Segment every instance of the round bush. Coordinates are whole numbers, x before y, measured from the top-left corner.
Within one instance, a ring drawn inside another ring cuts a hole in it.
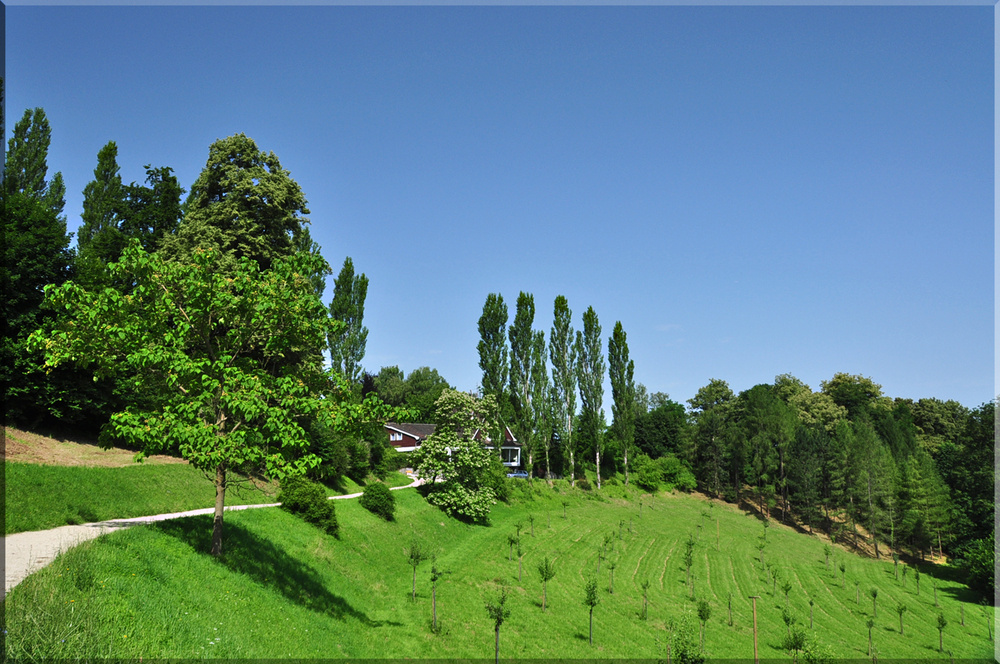
[[[278,499],[283,509],[322,529],[329,534],[336,536],[339,529],[333,501],[329,500],[322,486],[303,477],[293,477],[282,481]]]
[[[395,504],[394,497],[389,489],[381,482],[373,481],[365,487],[359,501],[362,507],[376,515],[388,521],[392,521],[394,517]]]

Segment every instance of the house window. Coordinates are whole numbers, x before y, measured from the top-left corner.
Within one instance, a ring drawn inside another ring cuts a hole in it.
[[[520,464],[519,448],[501,448],[501,460],[503,464],[516,466]]]
[[[397,432],[394,432],[390,433],[390,441],[394,441],[393,442],[402,440],[402,434]]]

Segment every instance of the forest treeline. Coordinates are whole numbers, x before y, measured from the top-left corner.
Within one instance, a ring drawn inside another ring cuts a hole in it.
[[[663,485],[702,492],[808,530],[820,529],[839,542],[871,551],[875,555],[948,555],[969,572],[971,584],[985,591],[993,586],[994,553],[993,498],[994,401],[970,409],[953,400],[888,398],[870,377],[837,372],[816,391],[789,373],[736,394],[723,379],[712,379],[683,405],[636,382],[624,330],[619,320],[607,340],[607,363],[597,314],[591,306],[582,316],[583,329],[574,333],[566,297],[556,297],[547,343],[544,330],[532,330],[535,308],[533,295],[522,292],[518,296],[513,323],[501,294],[488,295],[479,321],[482,392],[497,397],[502,415],[525,446],[528,469],[536,476],[564,475],[575,482],[586,468],[596,473],[597,482],[619,474],[651,491]],[[612,388],[612,417],[609,423],[602,408],[605,370]]]
[[[501,417],[525,447],[523,461],[535,476],[560,474],[575,482],[587,468],[606,480],[633,482],[651,490],[663,485],[700,490],[810,529],[822,529],[843,542],[922,555],[938,551],[960,560],[980,588],[993,583],[993,401],[970,410],[953,400],[888,398],[870,378],[840,373],[813,390],[790,374],[735,394],[723,380],[713,379],[684,405],[636,383],[624,328],[619,320],[605,343],[596,311],[588,307],[575,333],[568,301],[562,295],[554,301],[552,329],[534,330],[535,302],[530,294],[520,293],[512,323],[501,295],[489,294],[479,321],[480,395],[495,395]],[[309,234],[306,197],[276,157],[241,133],[212,143],[204,170],[186,192],[170,167],[145,165],[145,181],[123,183],[113,140],[100,149],[92,179],[85,187],[81,225],[73,248],[65,216],[65,184],[60,172],[49,177],[47,161],[51,130],[43,109],[26,110],[8,143],[2,188],[4,324],[0,354],[0,380],[7,422],[24,428],[104,438],[142,448],[143,417],[161,408],[177,377],[151,384],[147,367],[166,358],[146,348],[128,362],[110,357],[85,357],[87,345],[71,333],[87,316],[98,317],[98,292],[124,308],[138,301],[142,271],[171,274],[175,287],[190,285],[179,266],[201,265],[206,276],[227,288],[239,278],[272,288],[275,300],[287,303],[321,298],[332,270]],[[268,401],[288,376],[315,376],[308,397],[343,404],[351,416],[329,421],[306,409],[284,424],[302,438],[304,448],[284,455],[311,454],[308,472],[322,476],[383,474],[400,463],[374,413],[415,421],[434,421],[436,402],[450,385],[436,370],[423,366],[406,375],[396,366],[367,373],[362,365],[367,334],[363,319],[368,280],[347,257],[335,282],[331,302],[308,309],[314,328],[297,330],[281,350],[256,337],[233,351],[256,381],[274,379],[273,390],[253,396]],[[212,331],[205,358],[232,341],[232,328]],[[46,300],[44,289],[71,284],[63,306]],[[278,319],[261,315],[273,302],[260,301],[261,311],[238,313],[266,327]],[[51,344],[73,338],[82,350],[58,358]],[[610,423],[603,410],[605,377],[613,387]],[[319,377],[326,356],[340,378]],[[396,410],[375,410],[372,394]]]
[[[67,228],[63,174],[49,175],[48,158],[51,129],[43,108],[25,110],[8,141],[2,187],[4,326],[0,351],[0,378],[6,423],[29,429],[92,438],[141,449],[144,445],[121,415],[133,413],[133,423],[167,404],[166,395],[182,384],[174,367],[158,385],[148,379],[169,359],[158,348],[133,348],[130,356],[99,356],[97,338],[79,341],[81,351],[72,357],[56,357],[56,348],[69,345],[73,331],[107,313],[109,325],[146,297],[138,324],[122,332],[121,350],[155,325],[157,310],[143,280],[180,291],[215,283],[216,301],[173,300],[162,322],[171,330],[179,327],[168,318],[195,311],[207,315],[203,338],[169,351],[207,360],[229,352],[231,361],[219,372],[219,395],[233,393],[222,387],[240,361],[257,385],[294,375],[309,383],[309,396],[355,408],[332,423],[314,415],[298,414],[292,425],[303,432],[309,445],[295,453],[320,460],[310,473],[335,477],[349,472],[363,478],[370,470],[383,474],[395,467],[377,416],[365,421],[361,380],[367,333],[362,321],[368,281],[347,256],[335,281],[331,302],[315,306],[333,272],[310,235],[306,196],[274,154],[263,150],[241,133],[213,142],[204,168],[187,193],[170,167],[146,165],[144,183],[121,181],[117,144],[111,140],[98,151],[93,177],[83,189],[83,209],[74,247]],[[296,301],[304,304],[299,313],[311,327],[299,326],[285,348],[274,348],[275,341],[293,330],[275,311],[276,303],[290,309]],[[234,320],[250,321],[270,335],[249,336],[235,347],[236,325],[218,326],[223,306]],[[280,391],[276,382],[255,397],[276,406]],[[244,405],[232,404],[235,413],[219,413],[230,424]],[[204,284],[193,283],[200,262]],[[323,374],[331,362],[339,379]],[[67,303],[55,305],[57,292]],[[251,301],[258,310],[245,310]]]

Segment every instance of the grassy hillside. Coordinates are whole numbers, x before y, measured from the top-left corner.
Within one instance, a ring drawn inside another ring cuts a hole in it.
[[[179,460],[161,457],[139,464],[132,461],[133,452],[117,449],[103,450],[95,444],[53,439],[8,428],[6,429],[8,452],[0,487],[5,495],[5,534],[53,528],[64,525],[176,512],[214,506],[215,492],[213,481],[202,472]],[[277,491],[276,484],[234,482],[227,491],[226,505],[275,503]],[[360,492],[365,488],[346,477],[328,488],[328,495],[341,495]],[[404,486],[412,481],[401,473],[392,473],[387,480],[388,486]]]
[[[669,625],[686,621],[688,635],[697,646],[700,628],[685,580],[684,540],[696,535],[693,570],[697,598],[709,600],[712,612],[705,629],[705,652],[715,658],[752,658],[751,595],[756,595],[760,655],[767,659],[784,659],[781,579],[775,592],[755,548],[763,528],[756,518],[685,495],[645,496],[641,519],[636,495],[625,501],[622,487],[607,487],[601,498],[562,486],[553,492],[537,484],[539,496],[494,508],[492,527],[470,526],[448,518],[409,488],[396,493],[397,521],[384,523],[352,501],[337,502],[341,539],[333,539],[276,508],[227,514],[223,559],[209,556],[210,519],[200,517],[134,528],[77,547],[14,589],[6,601],[7,652],[14,657],[216,657],[487,658],[493,656],[493,629],[482,604],[502,586],[508,588],[511,614],[501,630],[501,658],[664,658]],[[919,596],[911,572],[905,587],[894,579],[892,563],[857,558],[836,548],[828,573],[820,541],[775,524],[769,530],[765,556],[792,585],[787,602],[797,622],[838,658],[866,658],[871,596],[856,597],[855,579],[862,592],[878,587],[878,613],[872,636],[881,659],[945,659],[950,650],[956,659],[993,658],[986,611],[946,569],[923,568]],[[436,588],[439,633],[431,632],[430,560],[417,569],[417,602],[410,602],[412,571],[405,550],[414,538],[437,555],[433,565],[447,572]],[[596,577],[600,600],[594,612],[594,646],[589,645],[583,583]],[[537,563],[546,555],[555,561],[556,575],[548,585],[548,610],[542,613]],[[521,522],[522,576],[516,558],[509,562],[507,538]],[[649,620],[640,620],[643,580],[649,580]],[[613,531],[613,547],[597,572],[599,548]],[[937,612],[946,616],[943,654],[938,653]],[[900,635],[896,603],[905,602],[904,635]],[[614,591],[611,595],[609,561],[616,562]],[[728,625],[727,600],[732,591],[733,626]],[[809,598],[814,599],[814,629],[809,629]],[[846,588],[836,565],[846,563]],[[722,536],[716,548],[715,518]],[[934,607],[933,580],[941,608]],[[564,519],[562,500],[570,502]]]
[[[6,508],[5,515],[5,534],[111,519],[150,515],[210,507],[214,505],[215,488],[202,472],[186,464],[156,465],[135,464],[129,467],[71,467],[11,462],[4,462]],[[227,505],[273,503],[276,490],[271,486],[263,486],[261,490],[227,490]]]

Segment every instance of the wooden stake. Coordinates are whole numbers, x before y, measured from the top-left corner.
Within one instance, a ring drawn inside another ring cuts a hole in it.
[[[753,638],[754,660],[754,664],[759,664],[757,640],[757,625],[756,604],[756,600],[760,596],[751,596],[753,603]]]

